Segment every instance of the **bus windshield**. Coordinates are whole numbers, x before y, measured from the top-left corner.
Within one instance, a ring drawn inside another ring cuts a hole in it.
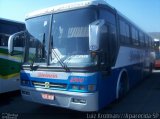
[[[69,67],[84,67],[93,65],[97,62],[91,58],[89,50],[89,24],[95,21],[97,16],[96,15],[96,10],[89,8],[85,8],[87,9],[82,9],[64,12],[56,13],[52,15],[47,15],[36,17],[26,20],[27,36],[27,41],[25,59],[25,63],[30,64],[35,63],[39,65],[49,65],[52,67],[60,67],[63,65]],[[51,30],[50,28],[51,25]]]
[[[57,65],[58,61],[55,57],[56,57],[55,54],[58,54],[59,58],[68,66],[75,67],[73,66],[78,66],[78,67],[82,66],[82,67],[86,66],[91,65],[94,63],[91,59],[89,51],[89,24],[96,20],[96,13],[94,9],[88,9],[82,9],[71,11],[59,13],[54,14],[53,17],[52,25],[51,42],[51,57],[50,64],[54,66],[55,65]]]
[[[25,58],[26,57],[25,59],[27,63],[33,63],[31,62],[39,63],[44,64],[42,63],[46,64],[47,62],[48,43],[49,31],[49,26],[51,15],[47,15],[45,16],[37,17],[30,19],[29,18],[26,22],[27,34],[27,43],[26,47],[27,47]]]

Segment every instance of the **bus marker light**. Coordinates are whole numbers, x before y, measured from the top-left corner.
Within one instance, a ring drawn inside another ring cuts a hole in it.
[[[21,85],[30,85],[30,84],[29,80],[21,80]]]
[[[96,87],[95,85],[88,85],[88,90],[91,91],[95,91]]]

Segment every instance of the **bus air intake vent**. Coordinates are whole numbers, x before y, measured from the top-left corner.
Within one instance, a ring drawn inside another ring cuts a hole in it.
[[[57,83],[53,83],[51,82],[46,84],[46,82],[42,82],[32,81],[32,85],[35,87],[44,88],[48,88],[53,89],[51,88],[55,89],[54,88],[62,89],[66,89],[67,87],[67,85],[65,84]]]

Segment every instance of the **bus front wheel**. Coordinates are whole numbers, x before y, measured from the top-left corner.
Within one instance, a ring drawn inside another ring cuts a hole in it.
[[[119,83],[118,90],[118,99],[120,99],[126,95],[129,89],[129,87],[128,78],[126,73],[123,73],[121,76]]]

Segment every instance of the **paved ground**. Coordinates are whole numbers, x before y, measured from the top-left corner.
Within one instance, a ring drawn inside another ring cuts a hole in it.
[[[130,91],[123,99],[114,102],[107,107],[101,110],[97,113],[84,113],[70,110],[53,107],[34,103],[25,101],[23,100],[18,92],[11,93],[0,95],[0,118],[5,119],[32,119],[30,118],[39,119],[46,119],[44,118],[51,119],[72,119],[70,118],[82,119],[89,118],[87,119],[102,118],[100,119],[116,118],[116,117],[118,112],[118,116],[117,118],[124,118],[128,119],[131,118],[135,118],[137,115],[137,113],[144,114],[139,116],[140,117],[144,117],[144,116],[148,119],[156,118],[154,119],[160,118],[160,70],[155,70],[151,76],[145,79],[132,89]],[[113,114],[111,115],[108,114]]]

